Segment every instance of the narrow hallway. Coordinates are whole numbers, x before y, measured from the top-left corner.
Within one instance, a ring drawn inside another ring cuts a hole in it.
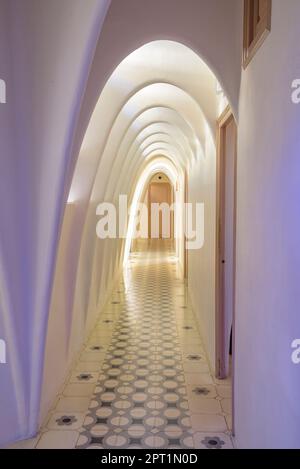
[[[101,449],[100,454],[77,450],[65,458],[105,460],[105,453],[126,453],[126,448],[155,449],[154,454],[197,453],[197,449],[286,450],[300,448],[300,315],[300,203],[300,85],[299,34],[300,0],[21,0],[0,0],[0,265],[0,449]],[[40,459],[39,451],[35,451],[27,458]]]
[[[188,299],[185,283],[180,277],[177,260],[172,249],[172,241],[139,241],[136,252],[131,254],[130,260],[122,278],[114,291],[76,365],[38,438],[34,440],[35,447],[40,448],[195,448],[232,448],[229,428],[230,424],[230,405],[231,387],[228,381],[220,382],[212,377],[191,306]]]

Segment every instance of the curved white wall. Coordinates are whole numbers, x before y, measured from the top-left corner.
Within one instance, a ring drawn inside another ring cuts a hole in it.
[[[57,244],[67,188],[65,184],[71,162],[71,151],[75,126],[95,46],[108,5],[108,1],[91,0],[87,3],[80,0],[27,1],[2,0],[0,5],[1,11],[1,73],[7,84],[7,104],[1,106],[0,140],[1,144],[1,190],[0,213],[2,226],[0,244],[1,286],[0,313],[1,337],[6,340],[8,351],[8,364],[1,366],[0,443],[31,435],[36,432],[38,418],[46,332]]]

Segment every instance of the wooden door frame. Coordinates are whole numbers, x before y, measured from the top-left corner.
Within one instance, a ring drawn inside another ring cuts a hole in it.
[[[216,253],[215,276],[215,331],[216,345],[215,349],[216,353],[216,374],[217,378],[222,379],[226,378],[224,366],[225,353],[230,353],[225,348],[225,337],[224,333],[225,327],[225,319],[224,310],[222,306],[222,300],[224,293],[223,259],[224,247],[224,236],[222,236],[222,215],[225,208],[225,201],[221,199],[223,186],[221,181],[225,181],[225,166],[222,162],[224,158],[226,131],[227,125],[233,120],[235,124],[234,164],[234,185],[233,226],[233,293],[233,310],[232,333],[232,421],[232,431],[234,435],[234,374],[235,352],[235,309],[236,263],[236,215],[237,193],[237,127],[235,119],[230,107],[228,105],[217,121],[217,139],[216,182]]]
[[[187,231],[187,214],[186,209],[188,202],[188,196],[189,192],[188,185],[188,175],[186,170],[185,169],[184,176],[184,226],[185,228],[183,236],[184,246],[184,271],[183,275],[187,285],[188,281],[188,260],[189,260],[188,256],[188,252],[187,245],[188,239],[186,235]]]

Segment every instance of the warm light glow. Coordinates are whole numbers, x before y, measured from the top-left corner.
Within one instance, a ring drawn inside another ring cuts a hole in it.
[[[130,209],[128,228],[124,252],[124,267],[128,260],[130,252],[131,244],[134,232],[135,215],[136,215],[138,203],[141,198],[143,191],[148,179],[157,172],[163,172],[168,176],[174,187],[176,187],[176,183],[178,179],[178,176],[170,163],[167,160],[163,159],[160,161],[156,161],[148,166],[144,171],[141,176],[138,182],[133,198]],[[177,227],[178,221],[175,219],[175,230]]]

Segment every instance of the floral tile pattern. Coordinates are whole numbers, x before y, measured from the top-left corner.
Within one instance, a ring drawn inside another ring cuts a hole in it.
[[[59,426],[68,426],[72,425],[72,424],[77,422],[77,418],[74,416],[65,415],[58,418],[56,421]]]
[[[100,315],[99,320],[57,402],[48,419],[48,424],[41,431],[34,444],[38,448],[119,448],[175,448],[224,449],[233,448],[230,434],[231,414],[231,380],[219,381],[212,376],[196,320],[190,304],[186,285],[179,272],[171,242],[158,240],[149,245],[147,241],[139,243],[120,282],[107,305]]]
[[[154,262],[145,269],[143,264],[136,264],[132,271],[132,281],[123,300],[110,303],[121,305],[121,310],[116,323],[89,411],[84,424],[84,429],[78,441],[78,448],[84,448],[94,446],[106,448],[126,448],[130,447],[151,448],[164,448],[168,447],[189,448],[194,446],[193,442],[180,345],[174,314],[176,303],[174,298],[168,263]],[[193,330],[192,326],[185,326],[187,330]]]

